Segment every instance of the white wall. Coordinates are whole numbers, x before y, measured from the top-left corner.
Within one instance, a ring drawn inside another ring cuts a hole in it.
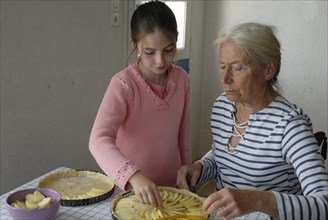
[[[201,121],[201,108],[200,103],[202,92],[202,86],[201,82],[205,71],[202,67],[203,57],[202,50],[203,52],[204,27],[205,1],[202,0],[198,1],[193,1],[188,2],[192,4],[191,11],[191,25],[190,48],[190,62],[189,64],[190,72],[189,72],[192,91],[191,112],[191,136],[192,152],[192,156],[193,160],[199,159],[203,155],[200,155],[199,148],[200,133]]]
[[[110,27],[110,1],[97,0],[89,1],[40,1],[18,0],[0,2],[1,60],[1,101],[0,110],[1,114],[0,195],[59,166],[64,166],[79,169],[99,169],[88,150],[88,138],[97,110],[110,78],[124,66],[128,40],[126,27],[122,25],[129,22],[127,1],[121,1],[121,25],[117,27]],[[252,20],[267,22],[277,25],[283,49],[283,63],[280,77],[284,93],[290,100],[302,106],[312,119],[315,130],[328,131],[327,116],[327,1],[219,1],[189,0],[192,5],[192,16],[190,53],[190,76],[192,88],[192,143],[194,159],[201,157],[210,147],[211,139],[209,120],[213,100],[223,91],[219,85],[215,51],[213,42],[219,29],[236,23]]]
[[[41,1],[1,1],[1,163],[1,184],[0,193],[4,193],[57,167],[64,166],[79,169],[99,169],[88,149],[88,141],[90,132],[98,107],[112,75],[120,70],[125,64],[122,53],[123,44],[127,42],[127,37],[123,37],[123,25],[116,27],[110,27],[110,1]],[[120,22],[124,22],[123,15]],[[124,11],[121,7],[121,16]]]
[[[202,153],[207,152],[210,147],[211,141],[209,124],[211,108],[213,101],[222,91],[218,79],[215,47],[213,45],[214,40],[217,35],[217,31],[238,23],[250,21],[255,21],[275,25],[278,29],[278,34],[282,47],[282,66],[278,80],[280,81],[283,94],[286,98],[302,107],[312,120],[314,131],[323,131],[328,132],[328,123],[327,116],[328,112],[327,69],[327,26],[327,1],[206,1],[206,9],[203,59],[202,84],[201,112],[200,143],[201,148],[198,152]]]

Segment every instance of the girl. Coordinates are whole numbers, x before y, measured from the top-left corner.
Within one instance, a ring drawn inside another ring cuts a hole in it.
[[[133,189],[141,202],[161,207],[162,202],[156,186],[176,186],[176,180],[177,172],[180,166],[191,164],[191,156],[189,139],[190,95],[189,78],[184,70],[171,64],[176,54],[176,45],[178,33],[176,19],[170,8],[162,2],[154,1],[140,5],[135,11],[131,20],[131,34],[133,49],[138,52],[139,61],[116,74],[112,79],[101,104],[91,133],[89,147],[92,154],[103,171],[114,180],[117,186],[124,190]]]

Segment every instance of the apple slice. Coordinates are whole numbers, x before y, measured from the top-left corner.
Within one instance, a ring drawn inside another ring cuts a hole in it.
[[[27,208],[27,209],[34,210],[32,209],[37,209],[38,207],[37,203],[36,205],[32,200],[27,200],[26,199],[25,204]]]
[[[17,201],[13,203],[10,205],[16,208],[23,209],[27,209],[27,208],[24,202]]]
[[[37,204],[45,198],[45,197],[41,192],[37,191],[36,190],[33,194],[33,202]]]
[[[51,205],[51,198],[50,197],[46,197],[40,201],[37,205],[39,208],[45,208]]]

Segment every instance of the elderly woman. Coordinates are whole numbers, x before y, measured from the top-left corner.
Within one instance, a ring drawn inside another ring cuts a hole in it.
[[[229,219],[257,211],[265,213],[274,218],[287,219],[328,219],[328,176],[323,159],[319,152],[319,147],[313,134],[311,121],[301,108],[291,103],[278,92],[275,85],[280,68],[280,61],[281,57],[280,44],[273,32],[273,27],[256,23],[245,23],[234,27],[230,32],[222,36],[218,42],[218,57],[220,77],[224,93],[215,100],[211,117],[211,125],[213,140],[212,150],[207,153],[203,158],[192,165],[181,167],[178,173],[177,183],[180,188],[189,188],[213,179],[217,182],[216,191],[205,200],[203,208],[210,213],[215,213],[217,217],[224,217]],[[191,176],[191,181],[187,183],[187,176]]]

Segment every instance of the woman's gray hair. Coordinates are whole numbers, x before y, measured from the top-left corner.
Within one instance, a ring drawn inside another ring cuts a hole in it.
[[[277,71],[274,77],[271,79],[270,84],[272,87],[276,83],[278,74],[280,70],[281,60],[281,49],[279,41],[275,35],[276,27],[262,24],[258,23],[243,23],[233,27],[230,31],[219,35],[217,41],[218,45],[224,42],[230,41],[236,44],[241,48],[249,55],[255,59],[259,65],[265,67],[268,63],[272,62],[277,65]]]

